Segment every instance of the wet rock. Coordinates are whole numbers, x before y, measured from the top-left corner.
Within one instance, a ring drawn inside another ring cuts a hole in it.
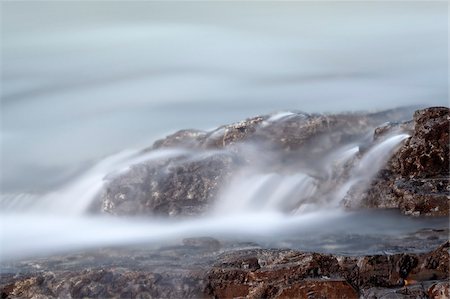
[[[222,246],[220,242],[216,239],[209,237],[198,237],[194,238],[184,238],[182,241],[183,245],[187,246],[192,247],[215,251],[220,249]]]
[[[412,269],[406,278],[417,281],[432,280],[448,278],[450,258],[449,260],[449,252],[450,244],[448,240],[447,242],[440,246],[435,250],[429,253],[421,255],[417,264],[417,266]]]
[[[326,152],[333,148],[337,145],[353,141],[360,138],[369,132],[375,126],[384,120],[385,122],[389,116],[398,120],[399,116],[389,112],[368,114],[357,113],[337,114],[308,114],[300,112],[288,112],[274,115],[267,115],[250,118],[244,121],[221,127],[207,134],[205,139],[201,143],[201,147],[212,148],[223,148],[232,146],[243,142],[252,143],[256,143],[267,150],[280,150],[289,152],[301,150],[302,154],[314,154]]]
[[[449,176],[449,143],[450,109],[445,107],[434,107],[416,111],[414,115],[415,131],[408,144],[401,149],[393,160],[394,165],[400,172],[403,177],[419,178],[423,178],[439,176]]]
[[[299,169],[305,169],[321,184],[320,192],[308,201],[316,201],[325,199],[347,180],[352,165],[357,162],[356,157],[330,174],[323,175],[316,162],[341,145],[359,141],[370,133],[373,127],[389,117],[400,119],[399,111],[369,114],[353,113],[332,115],[310,114],[295,112],[254,117],[243,121],[220,127],[210,132],[183,130],[155,142],[151,150],[182,148],[192,150],[183,156],[139,164],[126,173],[114,177],[107,185],[95,209],[116,215],[149,215],[190,216],[204,213],[215,200],[220,189],[244,166],[260,167],[268,172],[294,172]],[[437,107],[416,111],[413,121],[389,123],[375,130],[375,139],[399,130],[413,134],[372,182],[358,184],[352,187],[347,195],[346,206],[361,204],[364,208],[396,208],[409,215],[448,216],[450,187],[448,169],[448,131],[449,123],[448,108]],[[374,145],[368,140],[366,145],[360,144],[360,155],[364,149]]]
[[[359,298],[358,294],[346,281],[340,280],[306,280],[301,282],[282,288],[280,292],[273,298],[321,298],[340,299],[344,299]]]
[[[395,195],[402,199],[399,205],[400,210],[405,214],[410,215],[439,216],[448,216],[449,202],[450,197],[447,189],[450,185],[450,179],[443,178],[445,179],[411,179],[407,180],[399,179],[393,185]]]
[[[290,250],[264,250],[245,250],[223,254],[216,264],[208,273],[208,284],[206,288],[207,295],[219,298],[241,297],[258,298],[285,298],[292,297],[292,293],[313,295],[337,298],[341,295],[345,298],[357,298],[357,292],[344,280],[331,280],[323,279],[339,271],[337,259],[333,256],[314,253],[303,253]]]
[[[53,257],[32,262],[27,267],[25,262],[18,263],[23,267],[16,275],[0,274],[0,287],[4,298],[142,298],[290,298],[294,297],[331,298],[413,298],[443,297],[448,291],[448,280],[449,242],[430,252],[419,254],[372,255],[356,257],[304,252],[286,249],[227,249],[222,253],[215,251],[205,251],[201,244],[215,242],[210,239],[200,238],[198,239],[186,239],[185,245],[168,248],[133,250],[110,249],[94,255],[87,254],[65,257]]]
[[[201,278],[196,277],[192,272],[190,276],[178,277],[166,276],[145,271],[131,271],[119,269],[89,269],[79,272],[45,272],[36,276],[15,281],[13,284],[8,285],[8,289],[4,288],[3,292],[6,298],[193,298],[201,296]]]
[[[250,140],[253,135],[257,130],[259,126],[268,116],[258,116],[256,117],[250,118],[243,121],[228,125],[222,126],[213,131],[208,133],[205,139],[200,146],[207,148],[222,148],[233,145],[240,142]]]
[[[228,180],[240,163],[239,159],[233,154],[228,152],[215,152],[210,154],[172,158],[153,161],[132,166],[128,172],[120,174],[109,181],[101,197],[103,211],[115,215],[146,215],[185,216],[202,214],[214,200],[221,184]]]
[[[405,214],[416,216],[422,215],[429,216],[449,216],[450,191],[449,164],[449,147],[450,109],[445,107],[433,107],[416,111],[413,120],[414,127],[412,135],[389,161],[384,169],[380,171],[367,190],[363,193],[355,193],[362,197],[362,206],[373,208],[398,208]],[[400,127],[407,128],[411,127],[411,122],[401,124],[384,126],[375,130],[375,137],[395,130]]]
[[[395,132],[401,132],[410,134],[410,135],[414,133],[414,123],[411,119],[411,121],[401,122],[389,122],[385,124],[382,126],[376,128],[374,132],[374,140],[377,140],[381,138],[391,134]]]
[[[219,257],[218,261],[208,273],[208,283],[206,291],[208,295],[219,298],[240,297],[259,298],[263,297],[276,298],[288,298],[295,294],[320,298],[357,298],[359,292],[368,298],[413,298],[420,297],[426,298],[426,291],[422,286],[431,280],[448,278],[448,274],[443,273],[448,270],[448,242],[434,251],[426,254],[409,254],[379,255],[356,257],[344,257],[315,253],[305,253],[288,250],[247,250],[227,253]],[[443,261],[437,262],[437,255]],[[250,264],[254,266],[244,266]]]
[[[395,288],[373,288],[362,290],[360,298],[377,299],[425,299],[429,298],[427,295],[426,290],[423,285],[419,284],[407,287]]]
[[[309,114],[301,112],[284,112],[271,115],[256,116],[236,123],[221,126],[214,130],[207,132],[196,130],[181,130],[154,143],[153,149],[158,149],[162,147],[182,147],[204,149],[217,149],[230,148],[234,150],[234,146],[244,142],[249,143],[254,142],[261,146],[289,151],[294,151],[308,147],[317,151],[324,151],[323,147],[329,149],[341,143],[354,140],[370,132],[373,127],[387,121],[402,121],[407,119],[413,111],[411,107],[407,107],[375,113],[353,113],[331,114]],[[314,146],[316,141],[322,141],[323,146]]]
[[[181,130],[175,133],[170,135],[163,139],[157,140],[149,150],[174,147],[188,148],[197,147],[202,141],[206,136],[206,132],[199,130],[190,129],[186,130]]]
[[[382,287],[393,287],[402,286],[403,280],[401,277],[401,273],[407,272],[407,270],[401,268],[400,265],[397,267],[398,262],[396,262],[397,256],[381,255],[376,255],[374,256],[364,257],[357,260],[358,269],[359,275],[359,286],[362,288],[375,286]]]
[[[444,282],[439,282],[432,285],[428,290],[428,294],[429,298],[436,299],[445,299],[450,298],[450,282],[446,281]]]

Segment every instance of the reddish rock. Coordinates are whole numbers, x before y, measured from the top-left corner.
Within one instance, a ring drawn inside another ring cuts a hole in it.
[[[447,280],[446,282],[441,282],[433,284],[428,290],[428,294],[429,298],[436,299],[446,299],[450,298],[450,284]]]
[[[335,299],[353,299],[359,298],[359,294],[346,281],[340,280],[306,280],[301,282],[293,284],[289,286],[282,288],[279,293],[272,298],[282,299],[297,298],[312,298]]]
[[[449,147],[450,109],[446,107],[434,107],[416,111],[414,115],[412,135],[379,173],[372,183],[369,189],[363,193],[362,206],[373,208],[399,208],[404,214],[416,216],[422,215],[427,216],[449,216],[449,210],[450,195],[449,158],[450,154]],[[386,126],[375,130],[375,137],[397,129],[402,125]],[[404,123],[404,127],[411,127],[410,123]]]
[[[14,276],[1,274],[0,286],[3,298],[107,298],[114,297],[137,298],[241,298],[356,298],[360,295],[365,298],[390,298],[394,296],[402,298],[421,298],[447,296],[448,287],[449,242],[428,253],[412,254],[377,255],[356,257],[345,257],[326,254],[299,252],[294,250],[266,249],[231,250],[219,255],[215,251],[203,250],[203,244],[215,241],[202,239],[203,241],[188,240],[184,246],[162,249],[158,251],[113,251],[97,260],[92,256],[64,258],[62,262],[54,258],[31,263],[32,269],[36,269],[36,265],[45,270]],[[197,257],[195,261],[189,261],[189,253]],[[93,265],[100,262],[102,267],[90,267],[86,265]]]
[[[414,115],[414,120],[415,126],[413,135],[409,141],[404,147],[400,149],[393,161],[393,165],[400,173],[402,177],[419,178],[426,178],[440,176],[449,176],[449,139],[450,117],[450,109],[446,107],[434,107],[416,111]]]

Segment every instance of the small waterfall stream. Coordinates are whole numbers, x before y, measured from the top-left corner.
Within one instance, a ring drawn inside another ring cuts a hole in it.
[[[401,142],[410,136],[406,134],[398,134],[387,138],[375,145],[358,159],[350,170],[349,178],[343,184],[338,184],[324,193],[323,186],[331,184],[330,180],[334,180],[333,171],[338,171],[336,175],[342,174],[342,169],[347,162],[359,153],[359,147],[349,145],[335,151],[323,158],[326,165],[322,171],[321,177],[325,179],[318,179],[308,174],[308,169],[300,169],[294,174],[260,173],[251,173],[251,170],[243,173],[235,178],[224,191],[217,204],[216,211],[220,214],[225,213],[236,214],[258,211],[271,211],[297,213],[297,214],[315,209],[337,208],[352,186],[369,182],[384,165]],[[316,202],[319,198],[321,202]]]

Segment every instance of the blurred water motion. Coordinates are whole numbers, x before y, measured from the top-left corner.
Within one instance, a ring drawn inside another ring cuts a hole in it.
[[[225,2],[129,2],[26,2],[2,2],[2,34],[1,147],[2,151],[1,174],[2,192],[44,191],[60,184],[101,158],[121,150],[150,144],[153,140],[177,129],[192,127],[206,129],[258,114],[287,109],[296,109],[312,112],[383,109],[406,105],[447,105],[448,95],[447,59],[448,12],[447,3],[390,2],[370,3],[255,2],[251,3]]]

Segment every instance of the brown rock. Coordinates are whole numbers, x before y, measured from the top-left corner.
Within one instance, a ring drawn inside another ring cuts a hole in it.
[[[413,268],[407,277],[410,279],[417,281],[432,280],[443,279],[448,278],[449,270],[449,262],[450,264],[449,253],[450,244],[448,240],[447,242],[440,246],[435,250],[429,253],[421,255],[418,262],[417,266]]]
[[[336,147],[360,139],[372,130],[374,126],[388,119],[399,120],[404,111],[400,109],[386,112],[369,114],[351,113],[331,115],[309,114],[294,112],[284,117],[272,116],[259,116],[229,125],[222,126],[210,132],[195,130],[182,130],[155,142],[152,148],[146,151],[179,148],[188,150],[184,155],[173,158],[163,158],[158,161],[147,162],[133,166],[131,170],[111,178],[98,202],[91,207],[92,211],[102,211],[116,215],[140,215],[189,216],[202,214],[215,199],[219,191],[242,165],[256,165],[272,172],[296,170],[302,165],[314,174],[315,161],[332,152]],[[257,151],[251,146],[257,143]],[[330,189],[336,184],[331,181]]]
[[[43,270],[15,276],[1,275],[0,287],[4,298],[106,298],[114,297],[139,298],[236,298],[240,297],[255,298],[290,298],[294,297],[307,298],[357,298],[358,294],[365,298],[426,298],[427,294],[431,296],[446,296],[449,285],[445,283],[448,278],[449,246],[448,242],[429,253],[417,254],[376,255],[357,257],[343,257],[326,254],[298,252],[294,250],[265,249],[232,250],[221,254],[203,250],[199,247],[189,245],[198,241],[188,240],[187,245],[153,251],[143,251],[139,252],[114,250],[98,260],[92,256],[64,259],[65,263],[58,263],[55,258],[38,262]],[[195,257],[195,261],[189,261],[189,253]],[[32,269],[36,269],[36,262],[32,262]],[[100,262],[100,267],[90,267]],[[82,260],[87,263],[83,267]]]
[[[250,139],[256,131],[259,126],[268,116],[258,116],[256,117],[250,118],[243,121],[228,125],[222,126],[211,132],[207,134],[207,135],[201,146],[205,148],[223,148]]]
[[[446,282],[441,282],[433,284],[428,290],[428,294],[429,298],[436,299],[446,299],[450,298],[450,284],[447,280]]]
[[[449,143],[450,109],[446,107],[433,107],[416,111],[414,115],[414,129],[412,135],[379,173],[372,183],[370,188],[363,194],[362,205],[366,207],[389,208],[399,208],[403,213],[416,216],[420,215],[431,216],[449,216],[450,191],[449,164]],[[375,132],[375,137],[397,129],[401,126],[408,128],[412,125],[408,122],[403,124],[378,128]]]
[[[297,283],[296,283],[281,289],[280,293],[273,297],[281,299],[284,298],[312,298],[335,299],[342,299],[359,298],[358,294],[346,281],[342,280],[307,280]]]
[[[214,200],[221,184],[227,180],[238,166],[240,162],[233,153],[218,152],[208,155],[200,156],[196,158],[188,157],[181,157],[149,162],[133,166],[129,171],[114,178],[108,183],[101,197],[103,211],[115,215],[159,215],[176,216],[181,215],[186,216],[202,214]]]
[[[187,148],[197,147],[200,142],[205,138],[207,132],[191,129],[186,130],[181,130],[175,133],[170,135],[163,139],[158,140],[153,144],[152,148],[147,150],[166,148],[174,147]]]

